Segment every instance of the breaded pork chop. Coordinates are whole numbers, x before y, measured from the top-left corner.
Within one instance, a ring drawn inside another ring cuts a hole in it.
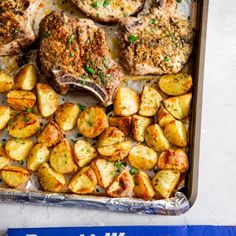
[[[123,18],[120,22],[120,28],[121,32],[120,39],[120,49],[121,47],[120,56],[121,62],[124,67],[129,73],[137,75],[152,74],[170,74],[179,72],[187,61],[191,53],[192,49],[193,34],[191,26],[189,22],[181,17],[177,16],[175,12],[176,4],[176,0],[164,0],[162,6],[153,8],[148,16],[132,17]]]

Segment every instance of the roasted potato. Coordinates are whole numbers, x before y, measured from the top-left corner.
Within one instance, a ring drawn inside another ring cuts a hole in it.
[[[11,139],[6,143],[5,150],[8,156],[9,157],[13,160],[17,161],[21,161],[25,159],[28,155],[30,151],[34,144],[32,140],[28,139]]]
[[[11,116],[10,112],[10,108],[5,106],[0,106],[0,130],[5,128],[7,124],[10,119],[10,114]]]
[[[171,97],[167,99],[164,100],[164,105],[169,112],[176,118],[178,119],[182,119],[188,116],[190,109],[191,102],[192,96],[192,94],[190,93],[176,97]]]
[[[155,193],[154,189],[153,189],[151,181],[149,177],[145,172],[141,171],[139,171],[134,177],[134,194],[139,198],[145,199],[146,200],[150,199],[154,197]]]
[[[181,121],[177,121],[177,120],[166,125],[164,129],[164,133],[166,137],[170,143],[180,147],[185,147],[187,144],[187,132],[185,127]]]
[[[117,127],[119,129],[123,132],[125,136],[129,135],[130,130],[131,126],[132,117],[130,116],[125,116],[123,117],[109,117],[109,125],[113,127]]]
[[[47,84],[38,83],[36,86],[37,99],[38,103],[38,107],[40,112],[43,117],[48,117],[52,115],[56,110],[59,104],[59,101],[58,96],[52,87]]]
[[[191,89],[192,85],[192,76],[185,73],[177,73],[179,74],[169,75],[165,75],[160,78],[159,82],[159,86],[162,91],[169,95],[178,96],[178,95],[182,95],[186,93]]]
[[[78,120],[78,127],[81,134],[86,137],[93,138],[94,138],[101,134],[108,125],[108,119],[106,114],[102,108],[98,107],[90,107],[80,113]]]
[[[119,116],[130,116],[138,112],[139,108],[139,104],[140,100],[139,96],[137,92],[129,88],[125,87],[120,87],[117,91],[115,95],[114,102],[114,113]]]
[[[7,156],[3,146],[1,142],[0,145],[0,170],[4,167],[8,165],[10,162],[10,158]]]
[[[144,137],[145,129],[152,124],[153,120],[152,119],[148,117],[144,117],[139,115],[133,115],[132,120],[132,131],[133,137],[136,141],[141,142],[145,141],[144,140]]]
[[[97,153],[96,149],[92,146],[87,141],[83,140],[79,140],[75,143],[74,148],[75,159],[79,167],[83,167],[87,165],[94,159],[97,157]]]
[[[0,92],[7,92],[12,89],[14,81],[12,77],[7,75],[6,73],[0,71]]]
[[[15,166],[7,166],[1,169],[2,176],[2,180],[10,187],[15,188],[19,187],[24,184],[28,180],[30,176],[30,172],[27,170],[23,168]]]
[[[97,142],[96,145],[98,147],[110,146],[121,142],[124,141],[125,137],[124,133],[122,131],[115,127],[107,127],[99,137]]]
[[[55,115],[55,119],[59,126],[63,131],[68,131],[74,128],[76,124],[78,117],[80,111],[78,106],[76,104],[70,103],[64,103],[57,108]]]
[[[148,146],[156,151],[164,151],[168,149],[169,149],[170,145],[164,134],[162,130],[158,124],[154,124],[145,129],[145,140]]]
[[[134,182],[133,178],[129,172],[128,173],[127,169],[124,169],[115,179],[113,183],[111,184],[107,190],[107,194],[112,197],[128,197],[132,195],[134,187]]]
[[[27,169],[31,171],[35,171],[38,170],[41,164],[48,161],[49,157],[49,150],[44,144],[40,143],[38,144],[37,144],[31,149],[27,159]]]
[[[78,173],[74,175],[70,181],[68,188],[74,193],[79,194],[86,194],[91,193],[95,190],[97,183],[96,175],[91,167],[83,167]]]
[[[43,129],[39,136],[38,135],[37,142],[39,143],[43,143],[45,146],[50,147],[57,145],[58,143],[62,141],[63,137],[63,134],[60,129],[56,122],[52,121],[49,121]]]
[[[154,116],[156,113],[161,103],[162,98],[158,91],[153,88],[149,86],[144,86],[141,96],[140,108],[139,109],[139,114],[143,116]]]
[[[165,198],[169,198],[173,193],[179,181],[180,177],[180,173],[179,171],[167,170],[159,170],[156,175],[153,177],[152,182],[153,185],[155,190],[163,197]]]
[[[161,125],[159,126],[163,128],[164,127],[168,124],[175,120],[175,118],[168,112],[164,106],[161,106],[159,110],[158,111],[157,116],[158,124]]]
[[[100,158],[93,161],[90,166],[93,169],[96,176],[97,177],[98,185],[104,188],[107,188],[113,181],[117,172],[116,170],[117,170],[113,163],[108,161]]]
[[[157,161],[157,154],[155,151],[148,147],[140,144],[138,144],[133,147],[132,148],[129,154],[128,159],[130,164],[134,167],[138,169],[153,169]]]
[[[58,173],[51,168],[48,163],[44,163],[42,164],[41,164],[38,170],[38,174],[37,174],[39,182],[42,188],[47,191],[56,192],[60,192],[64,191],[66,184],[66,180],[63,174]]]
[[[97,150],[100,155],[105,158],[111,161],[123,160],[126,156],[127,157],[131,148],[131,142],[129,141],[125,141],[118,144],[112,145],[111,146],[99,147]]]
[[[58,173],[62,173],[63,174],[76,172],[78,169],[78,168],[74,160],[73,155],[72,149],[68,140],[64,140],[52,149],[50,156],[50,164]]]
[[[8,123],[8,131],[10,135],[16,138],[27,138],[36,134],[40,127],[40,124],[38,119],[36,115],[32,113],[24,112],[23,112],[16,114]]]
[[[36,100],[36,96],[32,92],[28,91],[17,90],[13,90],[7,94],[7,101],[10,106],[14,109],[19,110],[25,110],[28,108],[32,108],[35,104]]]
[[[179,171],[183,173],[187,171],[188,167],[188,158],[186,153],[181,149],[170,149],[161,153],[161,154],[158,159],[157,166],[160,169],[166,169],[175,170]]]
[[[36,85],[36,84],[38,80],[37,72],[33,64],[27,64],[29,65],[24,66],[18,73],[15,78],[15,86],[17,89],[24,90],[29,90],[27,91],[33,90]]]

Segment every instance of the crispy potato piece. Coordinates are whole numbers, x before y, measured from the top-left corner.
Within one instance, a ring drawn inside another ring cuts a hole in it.
[[[191,89],[192,85],[192,77],[186,73],[177,73],[179,74],[169,75],[165,75],[160,78],[159,82],[159,86],[162,91],[169,95],[178,96],[178,95],[182,95],[186,93]]]
[[[131,142],[129,141],[125,141],[118,144],[113,145],[104,147],[99,147],[97,150],[100,155],[105,158],[111,161],[123,160],[126,156],[127,157],[131,148]]]
[[[113,145],[124,141],[125,137],[124,133],[122,131],[115,127],[107,127],[99,137],[97,142],[96,145],[97,147],[101,147]]]
[[[152,119],[148,117],[144,117],[139,115],[133,115],[132,120],[132,131],[133,137],[136,141],[141,142],[145,141],[144,140],[144,137],[145,129],[153,123],[153,121]]]
[[[18,110],[25,110],[28,108],[32,108],[35,104],[36,100],[36,96],[32,92],[28,91],[17,90],[13,90],[7,94],[7,101],[8,103],[13,109]]]
[[[31,171],[35,171],[38,170],[41,164],[48,161],[49,157],[49,150],[44,144],[40,143],[38,144],[36,144],[31,150],[27,159],[27,169]]]
[[[177,120],[166,125],[164,129],[164,133],[166,137],[170,143],[180,147],[185,147],[187,144],[187,133],[186,129],[181,121],[177,121]]]
[[[8,123],[8,131],[10,135],[16,138],[27,138],[36,134],[40,127],[40,124],[38,119],[36,115],[32,113],[24,112],[23,112],[16,114]]]
[[[168,112],[164,106],[161,106],[159,110],[158,111],[157,116],[158,124],[161,125],[159,126],[163,128],[164,127],[168,124],[175,120],[175,118]]]
[[[168,149],[169,149],[170,145],[164,134],[162,130],[158,124],[154,124],[145,129],[145,140],[148,146],[156,151],[164,151]]]
[[[4,167],[8,165],[10,162],[11,161],[9,157],[7,156],[3,146],[1,142],[0,144],[0,170]]]
[[[55,146],[51,152],[50,157],[50,164],[58,173],[62,173],[63,174],[76,172],[78,169],[73,157],[72,149],[68,140],[64,140],[56,146]]]
[[[29,64],[25,66],[18,72],[18,73],[15,78],[15,86],[17,89],[31,91],[29,90],[33,90],[36,85],[38,78],[36,69],[33,64]]]
[[[47,84],[38,83],[36,86],[37,99],[38,103],[38,107],[40,112],[43,117],[48,117],[52,115],[56,110],[59,104],[59,101],[58,96],[52,87]]]
[[[24,184],[28,180],[30,176],[30,172],[27,170],[23,168],[15,166],[7,166],[1,169],[2,176],[2,180],[10,187],[15,188],[19,187]]]
[[[74,148],[75,159],[79,167],[83,167],[87,165],[94,159],[97,157],[97,153],[96,149],[92,146],[87,141],[83,140],[79,140],[75,143]]]
[[[91,167],[94,171],[95,174],[97,178],[98,184],[100,187],[107,188],[113,181],[117,172],[115,171],[117,170],[113,163],[101,158],[95,160],[91,163]]]
[[[158,159],[157,166],[160,169],[167,169],[180,171],[182,173],[186,172],[189,166],[187,154],[181,149],[170,149],[161,153],[161,154]]]
[[[44,163],[39,166],[37,177],[38,175],[39,182],[42,188],[47,191],[54,192],[60,192],[64,191],[66,184],[66,180],[63,174],[58,173],[51,168],[48,163]]]
[[[180,173],[179,171],[167,170],[159,170],[156,175],[153,177],[152,182],[153,185],[155,190],[163,197],[165,198],[169,198],[173,193],[177,185],[180,178]]]
[[[7,92],[12,89],[14,81],[12,77],[9,76],[5,73],[1,71],[0,72],[0,92]]]
[[[60,129],[58,125],[53,121],[49,121],[43,129],[39,136],[38,135],[37,141],[38,143],[42,143],[47,147],[51,147],[56,145],[60,142],[61,142],[63,138],[63,134]]]
[[[68,188],[74,193],[79,194],[86,194],[91,193],[95,190],[97,183],[96,175],[95,174],[92,168],[88,167],[84,167],[75,175],[74,175],[70,181]]]
[[[188,116],[190,109],[191,102],[192,98],[192,94],[190,93],[176,97],[171,97],[167,99],[164,100],[164,104],[166,108],[174,117],[178,119],[182,119]]]
[[[121,130],[124,134],[125,136],[129,135],[131,125],[132,117],[130,116],[127,116],[123,117],[109,117],[109,125],[115,127],[116,127]]]
[[[114,102],[114,113],[119,116],[130,116],[138,112],[139,108],[139,104],[140,100],[139,96],[137,92],[129,88],[125,87],[120,87],[117,91],[115,95]]]
[[[113,183],[111,184],[107,190],[107,194],[112,197],[128,197],[132,195],[134,187],[134,182],[133,178],[129,172],[128,173],[127,169],[124,169],[115,179]]]
[[[160,106],[162,98],[158,91],[153,88],[149,86],[144,86],[141,96],[140,108],[139,109],[139,114],[145,116],[154,116],[158,110],[159,106]]]
[[[150,199],[154,197],[155,193],[154,189],[153,189],[151,181],[149,177],[145,172],[141,171],[139,171],[134,177],[134,193],[138,198],[142,198],[142,199],[146,200]]]
[[[80,113],[78,121],[78,127],[81,134],[86,137],[93,138],[94,138],[101,134],[108,125],[108,119],[106,114],[102,108],[98,107],[90,107]]]
[[[55,115],[55,119],[59,126],[63,131],[68,131],[74,128],[76,124],[78,117],[80,111],[78,106],[76,104],[70,103],[65,103],[61,105],[60,105],[56,111]]]
[[[148,147],[140,144],[136,144],[131,150],[129,154],[128,159],[131,165],[138,169],[152,169],[155,165],[157,161],[157,154],[155,151]]]
[[[10,114],[11,116],[10,112],[10,108],[5,106],[0,106],[0,130],[5,128],[7,124],[10,119]]]

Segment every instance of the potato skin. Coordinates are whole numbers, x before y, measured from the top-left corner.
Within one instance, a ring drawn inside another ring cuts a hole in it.
[[[94,138],[100,135],[108,125],[108,119],[106,114],[102,108],[98,107],[90,107],[80,113],[78,120],[78,127],[81,134],[86,137],[90,138]]]
[[[125,116],[123,117],[109,117],[109,125],[113,127],[117,127],[119,129],[123,132],[125,136],[129,135],[130,130],[131,126],[132,117],[130,116]]]
[[[10,112],[10,108],[5,106],[0,106],[0,130],[5,128],[7,124],[10,119],[10,114],[11,116]]]
[[[11,161],[9,157],[7,156],[3,146],[1,142],[0,144],[0,170],[4,167],[8,165],[10,162]]]
[[[6,92],[7,92],[12,89],[14,82],[13,78],[5,73],[1,71],[0,72],[0,91],[1,93]]]
[[[139,108],[139,104],[140,100],[139,96],[137,92],[129,88],[125,87],[120,87],[117,91],[115,95],[114,102],[114,113],[119,116],[130,116],[138,112]]]
[[[158,111],[157,116],[158,124],[161,125],[159,126],[163,128],[168,124],[175,120],[175,118],[168,112],[164,106],[161,106],[159,110]]]

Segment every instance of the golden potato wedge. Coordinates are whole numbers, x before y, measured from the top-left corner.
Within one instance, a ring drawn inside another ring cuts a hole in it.
[[[132,131],[133,137],[136,141],[141,142],[145,141],[144,140],[144,137],[145,129],[153,123],[153,121],[152,119],[148,117],[144,117],[139,115],[133,115],[132,120]]]
[[[122,131],[115,127],[107,127],[99,137],[97,142],[96,145],[98,147],[110,146],[124,141],[125,137],[124,133]]]
[[[164,106],[161,106],[159,110],[158,111],[157,116],[158,124],[161,125],[159,126],[163,128],[164,127],[168,124],[175,120],[175,118],[168,112]]]
[[[51,147],[56,145],[61,142],[63,138],[63,134],[60,129],[56,122],[52,121],[49,121],[43,129],[39,136],[38,135],[37,141],[38,143],[42,143],[47,147]]]
[[[164,100],[164,105],[169,112],[176,118],[178,119],[182,119],[188,116],[190,109],[191,102],[192,98],[192,94],[190,93],[176,97],[171,97],[167,99]]]
[[[81,134],[86,137],[93,138],[94,138],[101,134],[108,125],[108,118],[106,114],[102,108],[98,107],[90,107],[88,108],[79,114],[78,123],[78,127]]]
[[[16,138],[27,138],[36,134],[40,127],[40,124],[38,119],[36,115],[32,113],[24,112],[23,112],[16,114],[8,123],[8,131],[10,135]]]
[[[159,107],[161,103],[162,99],[161,95],[159,94],[157,90],[149,86],[144,86],[141,96],[140,108],[139,109],[139,114],[143,116],[154,116],[158,110]]]
[[[50,159],[50,164],[58,173],[62,173],[63,174],[76,172],[78,169],[78,168],[74,160],[73,155],[72,149],[68,140],[64,140],[52,149],[49,159]]]
[[[114,113],[119,116],[130,116],[138,112],[139,108],[139,104],[140,100],[139,96],[137,92],[129,88],[125,87],[120,87],[117,91],[115,95],[114,102]]]
[[[36,85],[38,78],[36,69],[33,64],[29,64],[25,66],[18,72],[18,73],[15,78],[15,86],[17,89],[31,91],[29,90],[33,90]]]
[[[68,131],[74,128],[76,124],[80,110],[78,106],[76,104],[70,103],[64,103],[57,108],[55,115],[55,119],[59,126],[63,131]]]
[[[27,170],[23,168],[15,166],[7,166],[1,169],[2,176],[2,180],[10,187],[15,188],[19,187],[24,184],[25,184],[27,180],[28,180],[30,176],[30,172]]]
[[[151,181],[149,177],[145,172],[141,171],[139,171],[134,177],[134,193],[136,197],[141,198],[145,200],[146,200],[150,199],[154,197],[155,193],[154,189],[153,189]]]
[[[25,110],[28,108],[32,108],[35,104],[36,100],[36,96],[32,92],[28,91],[17,90],[13,90],[7,94],[7,101],[10,106],[14,109],[19,110]]]
[[[7,155],[1,142],[0,144],[0,170],[4,167],[8,165],[9,164],[11,160],[10,159]]]
[[[38,83],[36,86],[36,90],[37,96],[38,106],[40,113],[43,117],[48,117],[52,115],[56,110],[59,104],[59,101],[58,96],[52,87],[47,84]]]
[[[180,171],[182,173],[186,172],[188,168],[189,164],[188,161],[188,157],[186,153],[181,149],[170,149],[161,153],[161,154],[158,159],[157,166],[160,169],[167,169]]]
[[[0,72],[0,92],[7,92],[12,89],[14,81],[12,77],[1,71]]]
[[[180,173],[179,171],[169,170],[159,170],[156,175],[153,177],[152,182],[153,185],[155,190],[164,198],[169,198],[173,193],[179,181],[180,177]]]
[[[5,128],[7,124],[10,119],[10,114],[11,116],[10,112],[10,108],[5,106],[0,106],[0,130]]]
[[[90,165],[94,172],[97,178],[98,185],[101,187],[106,188],[112,183],[114,179],[117,172],[116,170],[117,170],[113,163],[108,161],[100,158],[95,160]]]
[[[134,182],[133,178],[129,172],[128,173],[127,169],[124,169],[115,179],[113,183],[111,184],[107,190],[107,194],[112,197],[128,197],[132,195],[134,187]]]
[[[74,193],[79,194],[86,194],[94,192],[95,188],[96,188],[97,182],[96,176],[92,168],[88,167],[83,167],[78,173],[74,175],[70,181],[68,188]]]
[[[168,149],[169,149],[170,145],[162,130],[158,124],[154,124],[145,129],[145,140],[148,146],[156,151],[164,151]]]
[[[97,150],[100,155],[105,158],[111,161],[123,160],[126,156],[127,157],[131,148],[131,142],[129,141],[125,141],[114,145],[102,147],[99,147]]]
[[[42,164],[41,164],[38,170],[38,174],[37,174],[39,182],[42,188],[47,191],[54,192],[60,192],[64,191],[66,184],[66,180],[63,174],[58,173],[51,168],[48,163],[44,163]]]
[[[133,147],[132,148],[130,152],[128,157],[129,163],[133,166],[138,169],[153,169],[157,161],[157,154],[155,151],[148,147],[140,144],[138,144]]]
[[[169,75],[165,75],[160,78],[159,82],[159,86],[162,91],[169,95],[178,96],[178,95],[182,95],[186,93],[191,89],[192,85],[192,76],[186,73],[177,73],[179,74]]]
[[[79,140],[75,143],[74,148],[75,160],[79,167],[83,167],[89,164],[91,161],[97,157],[97,153],[96,149],[92,146],[87,141],[83,140]]]
[[[164,129],[164,133],[167,139],[170,143],[180,147],[185,147],[187,144],[187,132],[185,127],[181,121],[177,121],[177,120],[166,125]]]
[[[27,159],[27,169],[31,171],[35,171],[38,170],[41,164],[48,161],[49,157],[49,150],[44,144],[40,143],[38,144],[37,144],[31,149]]]
[[[109,125],[113,127],[117,127],[119,129],[123,132],[125,136],[129,135],[130,130],[131,126],[132,117],[130,116],[125,116],[123,117],[109,117]]]

